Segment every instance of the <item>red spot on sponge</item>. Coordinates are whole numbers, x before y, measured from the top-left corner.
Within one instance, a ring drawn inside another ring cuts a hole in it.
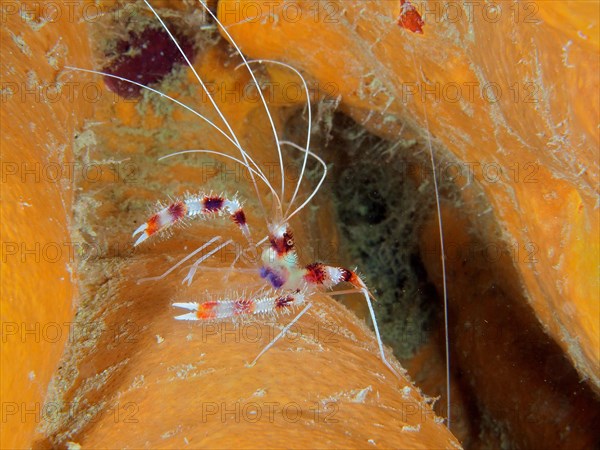
[[[127,38],[116,42],[116,52],[119,56],[108,66],[103,69],[105,72],[135,81],[146,86],[158,83],[170,72],[176,64],[184,64],[185,60],[165,30],[148,28],[137,34],[130,32]],[[108,77],[104,77],[105,84],[112,91],[124,98],[139,98],[142,88],[134,84]],[[171,27],[173,33],[188,58],[192,62],[194,55],[194,48],[191,41]]]
[[[411,4],[409,0],[400,0],[401,7],[400,14],[398,21],[398,25],[415,33],[423,34],[423,25],[425,24],[415,6]]]

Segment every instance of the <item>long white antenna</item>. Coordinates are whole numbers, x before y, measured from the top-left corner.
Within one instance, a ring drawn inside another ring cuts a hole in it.
[[[265,108],[272,130],[276,144],[279,158],[281,177],[281,198],[284,198],[285,181],[283,159],[279,139],[276,128],[259,84],[252,70],[243,54],[235,41],[226,28],[202,0],[197,0],[202,6],[215,21],[225,34],[232,44],[243,61],[244,64],[247,68],[254,82],[262,102]]]
[[[441,251],[440,256],[442,267],[442,275],[444,314],[445,348],[446,370],[447,414],[447,426],[450,430],[451,424],[451,402],[450,379],[450,359],[448,317],[448,303],[447,286],[446,259],[444,245],[444,240],[442,219],[439,192],[439,188],[437,180],[437,170],[431,140],[426,103],[424,100],[423,105],[424,117],[427,134],[427,143],[430,157],[435,193]],[[413,50],[411,53],[415,69],[417,73],[417,65]]]
[[[291,146],[293,148],[306,153],[314,158],[320,163],[323,168],[323,172],[322,176],[317,185],[313,191],[307,199],[297,208],[293,212],[288,215],[287,213],[283,220],[286,222],[293,216],[305,207],[312,199],[316,195],[324,181],[327,175],[328,170],[327,165],[324,160],[317,155],[310,151],[305,149],[298,145],[292,142],[288,141],[281,141],[282,144]]]
[[[70,66],[64,66],[65,69],[100,75],[126,82],[140,87],[169,100],[191,112],[206,122],[221,134],[239,150],[244,158],[244,161],[231,157],[230,158],[241,164],[249,170],[254,185],[258,193],[257,184],[253,175],[259,176],[269,186],[276,200],[281,208],[281,200],[276,192],[271,186],[263,172],[253,159],[243,149],[238,142],[233,139],[212,121],[194,109],[182,102],[162,92],[140,83],[133,80],[105,72],[90,69],[86,69]],[[256,169],[252,169],[247,161],[251,162]],[[176,154],[186,153],[185,151]],[[213,153],[220,154],[218,151]],[[163,159],[162,156],[159,160]],[[173,154],[167,156],[173,156]],[[260,204],[262,208],[262,202]]]
[[[169,100],[191,112],[209,124],[242,152],[245,153],[243,149],[232,138],[213,122],[209,119],[194,109],[182,102],[162,92],[140,83],[133,80],[106,72],[89,69],[87,69],[71,66],[64,66],[64,69],[67,69],[81,72],[104,76],[126,82],[147,90]]]
[[[208,89],[175,37],[160,16],[148,1],[149,0],[142,0],[153,13],[176,46],[186,62],[188,66],[192,71],[215,110],[226,126],[241,152],[242,157],[248,169],[251,169],[247,161],[246,152],[243,150],[235,133],[227,120],[214,100]],[[254,175],[251,170],[249,171],[257,196],[261,208],[266,219],[266,213]],[[200,1],[202,5],[214,18],[219,25],[220,23],[216,17],[212,13],[205,4]],[[262,92],[258,89],[261,96],[262,98]],[[282,170],[283,172],[283,165],[281,162]],[[238,50],[237,46],[234,42],[234,44]]]
[[[191,149],[179,151],[165,155],[157,159],[159,161],[170,158],[176,156],[187,154],[197,153],[204,154],[210,154],[215,155],[226,158],[235,162],[241,165],[245,165],[244,162],[239,159],[225,153],[213,150],[207,149]],[[264,182],[266,186],[270,189],[273,194],[275,198],[279,203],[279,207],[281,208],[281,204],[278,197],[277,193],[266,177],[262,173],[255,162],[249,157],[250,162],[252,162],[256,169],[246,166],[248,170],[252,171],[260,180]]]
[[[305,172],[310,147],[310,143],[312,127],[312,109],[310,101],[310,93],[305,79],[301,73],[291,65],[274,60],[259,59],[261,60],[251,60],[247,61],[248,64],[255,63],[268,63],[282,66],[294,72],[299,77],[303,84],[307,100],[306,104],[308,112],[308,117],[307,136],[305,150],[302,167],[294,192],[286,209],[285,214],[282,212],[283,217],[287,216],[296,198]],[[285,142],[280,141],[280,145]],[[282,202],[286,200],[282,198]]]

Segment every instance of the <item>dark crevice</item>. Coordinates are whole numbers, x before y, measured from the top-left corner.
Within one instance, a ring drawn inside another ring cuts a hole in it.
[[[506,243],[493,216],[483,212],[492,210],[480,191],[470,191],[470,197],[477,199],[467,205],[454,180],[438,179],[442,207],[453,213],[445,224],[446,244],[459,253],[447,255],[449,296],[453,430],[466,448],[534,448],[538,445],[555,448],[586,448],[598,444],[598,401],[589,387],[580,381],[577,373],[560,348],[544,331],[520,287],[519,275]],[[446,416],[444,314],[443,310],[437,216],[428,149],[416,142],[392,142],[374,135],[340,112],[331,112],[329,116],[319,116],[328,126],[313,127],[327,132],[314,137],[315,147],[330,164],[331,188],[324,190],[334,204],[341,241],[339,260],[348,267],[356,266],[377,298],[376,313],[382,337],[426,394],[441,397],[434,408],[439,415]],[[303,129],[300,115],[288,122],[288,133]],[[434,157],[440,166],[448,156],[438,149]],[[497,258],[491,258],[488,251],[490,242],[499,248]]]

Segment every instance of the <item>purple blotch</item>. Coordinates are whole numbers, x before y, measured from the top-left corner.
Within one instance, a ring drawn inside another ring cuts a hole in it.
[[[185,64],[185,60],[178,49],[164,29],[149,29],[137,34],[130,33],[127,39],[118,41],[116,45],[116,53],[120,55],[116,58],[112,64],[104,68],[105,72],[135,81],[146,86],[158,83],[170,72],[176,64]],[[108,89],[127,99],[140,97],[142,88],[137,85],[105,76],[104,80]],[[193,43],[181,33],[177,32],[171,24],[170,28],[188,58],[192,62],[195,55]]]
[[[263,266],[260,270],[260,276],[268,281],[274,288],[278,289],[285,284],[285,280],[282,276],[271,269]]]

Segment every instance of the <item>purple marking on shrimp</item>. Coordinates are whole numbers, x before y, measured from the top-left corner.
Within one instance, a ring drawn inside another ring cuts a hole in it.
[[[285,279],[281,275],[269,268],[263,266],[260,270],[260,274],[261,278],[266,279],[274,288],[278,289],[285,284]]]
[[[203,200],[203,206],[206,211],[210,212],[214,212],[219,211],[222,207],[224,203],[224,199],[220,197],[216,196],[212,196],[210,197],[205,197]]]

